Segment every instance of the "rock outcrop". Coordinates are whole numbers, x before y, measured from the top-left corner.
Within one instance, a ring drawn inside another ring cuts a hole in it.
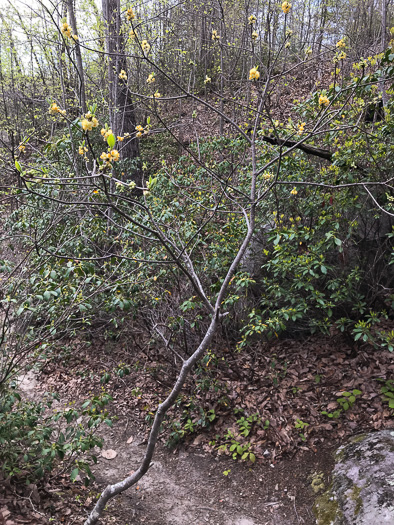
[[[352,439],[349,444],[342,446],[337,450],[335,455],[336,463],[333,473],[332,484],[329,490],[316,499],[314,509],[318,525],[394,525],[394,431],[385,430],[371,434],[357,436]]]

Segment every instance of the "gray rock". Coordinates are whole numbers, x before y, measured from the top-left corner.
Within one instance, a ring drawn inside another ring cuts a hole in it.
[[[314,508],[318,525],[394,525],[394,432],[388,430],[366,435],[357,436],[348,444],[339,448],[336,453],[336,463],[333,473],[333,479],[331,488],[317,499]]]

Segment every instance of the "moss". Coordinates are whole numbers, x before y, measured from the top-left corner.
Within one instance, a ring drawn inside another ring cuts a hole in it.
[[[350,497],[355,504],[355,506],[354,515],[357,516],[360,512],[363,506],[363,502],[361,497],[360,496],[361,491],[362,489],[356,485],[355,484],[350,494]]]
[[[313,507],[313,511],[315,515],[317,525],[332,525],[337,522],[342,516],[342,512],[339,511],[339,506],[337,501],[332,494],[331,490],[329,490],[317,498]]]
[[[315,494],[319,493],[325,489],[324,474],[323,472],[315,472],[310,476],[311,482],[311,487]]]
[[[356,436],[355,436],[350,439],[350,442],[353,443],[358,443],[364,440],[367,436],[367,434],[361,434]]]

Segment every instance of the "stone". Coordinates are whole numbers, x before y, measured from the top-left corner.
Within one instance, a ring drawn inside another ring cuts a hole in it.
[[[351,439],[349,443],[339,448],[335,454],[336,464],[333,473],[332,484],[328,491],[317,498],[314,507],[317,525],[394,525],[394,431],[385,430],[375,433],[357,436]]]

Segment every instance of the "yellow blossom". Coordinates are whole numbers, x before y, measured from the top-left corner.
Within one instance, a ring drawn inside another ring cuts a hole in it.
[[[99,123],[97,118],[95,117],[93,117],[91,121],[93,126],[93,127],[97,127]]]
[[[212,40],[215,41],[220,39],[221,38],[217,31],[218,30],[212,30]]]
[[[148,53],[149,51],[151,46],[150,45],[147,40],[143,40],[141,44],[142,50],[143,48],[144,53]]]
[[[56,103],[52,103],[50,107],[49,108],[48,112],[51,114],[55,114],[59,112],[60,112],[60,108],[58,107]]]
[[[340,39],[336,44],[336,47],[339,48],[344,48],[346,47],[346,43],[345,43],[344,39]]]
[[[82,128],[85,132],[90,131],[93,129],[93,123],[90,121],[86,119],[83,119],[81,122],[81,124]]]
[[[319,105],[322,106],[328,106],[330,102],[327,96],[323,95],[320,95],[319,98]]]
[[[129,36],[131,39],[135,39],[136,38],[136,34],[134,30],[131,30],[129,34]]]
[[[129,8],[127,11],[127,20],[130,21],[134,19],[135,19],[135,13],[134,13],[132,8]]]
[[[204,84],[210,83],[211,81],[211,79],[207,74],[204,80]]]
[[[140,138],[142,135],[142,131],[141,133],[140,131],[136,133],[137,138]]]
[[[256,23],[257,19],[255,15],[250,15],[252,16],[249,16],[248,20],[250,25],[254,25]]]
[[[257,40],[258,36],[258,35],[257,31],[253,31],[251,35],[252,40],[255,41]]]
[[[257,68],[252,68],[250,71],[249,76],[249,80],[258,80],[260,78],[260,74]]]
[[[284,1],[281,6],[282,10],[285,14],[289,13],[289,12],[291,8],[291,4],[289,2],[285,1]]]
[[[119,75],[119,79],[121,79],[127,81],[127,76],[126,72],[122,69]]]
[[[61,27],[61,32],[63,35],[68,37],[71,38],[72,34],[72,30],[68,23],[66,22],[64,22]]]
[[[26,147],[23,143],[19,144],[18,149],[22,154],[25,151]]]
[[[143,132],[144,130],[143,126],[139,125],[137,125],[135,129],[137,132]]]
[[[117,136],[117,140],[120,142],[122,142],[124,139],[125,138],[121,136]]]
[[[100,155],[100,159],[105,160],[107,160],[112,156],[108,153],[104,152]]]
[[[147,83],[151,84],[155,82],[155,78],[154,73],[153,73],[149,74],[149,75],[147,79]]]
[[[290,195],[295,195],[293,196],[297,195],[298,192],[295,187],[294,187],[290,193],[292,194]]]
[[[157,90],[154,94],[154,98],[160,98],[161,96],[161,95]]]
[[[111,160],[116,161],[118,161],[120,157],[120,155],[118,151],[117,150],[113,150],[110,152]]]

